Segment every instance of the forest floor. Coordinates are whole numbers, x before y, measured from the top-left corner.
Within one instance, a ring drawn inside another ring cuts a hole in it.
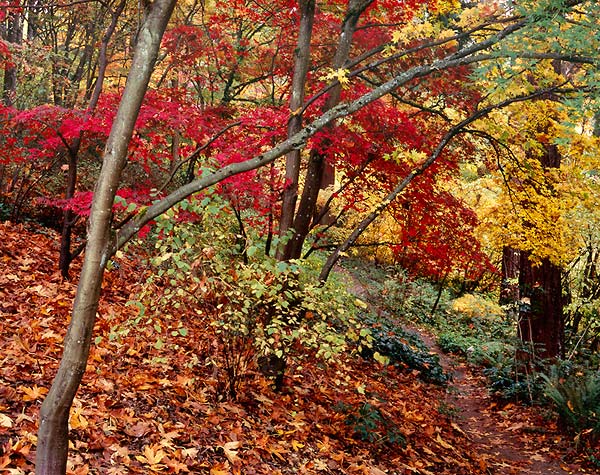
[[[580,463],[568,463],[566,454],[573,451],[572,440],[558,430],[557,421],[552,413],[545,411],[538,407],[531,407],[496,399],[492,397],[480,368],[467,364],[463,359],[446,354],[438,346],[434,335],[429,331],[412,323],[404,321],[400,323],[406,331],[416,334],[439,359],[441,365],[451,378],[444,403],[448,412],[452,413],[452,418],[462,433],[476,448],[481,462],[488,474],[551,475],[600,473],[596,468],[585,469]],[[379,314],[384,313],[379,296],[346,270],[338,269],[347,276],[349,290],[368,303],[372,311]]]
[[[290,362],[283,392],[274,392],[271,381],[257,371],[252,359],[242,359],[236,399],[226,397],[223,340],[198,317],[203,309],[173,309],[160,315],[141,314],[139,306],[130,305],[146,275],[141,259],[131,253],[119,259],[119,267],[106,274],[95,330],[95,340],[84,379],[73,406],[70,420],[71,438],[68,474],[109,474],[196,473],[212,475],[241,474],[360,474],[364,475],[447,474],[587,474],[596,472],[571,463],[578,457],[569,451],[568,440],[540,410],[491,400],[477,371],[440,352],[441,363],[455,376],[449,387],[424,383],[416,372],[347,354],[325,365],[309,355]],[[51,383],[60,359],[62,342],[68,323],[76,285],[62,280],[57,271],[58,235],[44,228],[0,223],[0,473],[19,475],[33,472],[39,407]],[[361,298],[372,303],[367,289],[350,286]],[[420,331],[433,351],[439,352],[431,337]]]

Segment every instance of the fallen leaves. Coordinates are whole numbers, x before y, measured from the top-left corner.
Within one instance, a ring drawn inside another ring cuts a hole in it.
[[[31,387],[19,386],[18,389],[22,394],[23,392],[22,400],[26,402],[30,401],[34,401],[42,398],[47,393],[49,389],[35,385]]]
[[[488,465],[461,426],[438,412],[439,402],[446,397],[444,389],[419,382],[412,375],[354,358],[341,358],[326,368],[316,366],[308,354],[293,379],[283,393],[274,393],[269,382],[250,370],[237,402],[221,401],[216,390],[217,382],[209,360],[214,348],[208,328],[193,314],[180,309],[171,329],[167,320],[159,327],[130,324],[139,315],[136,309],[125,305],[143,277],[135,257],[121,256],[121,270],[112,273],[104,289],[94,335],[99,338],[91,351],[90,363],[70,416],[73,441],[71,474],[104,473],[109,475],[161,473],[258,474],[352,474],[365,475],[429,473],[454,475],[486,473]],[[38,409],[57,367],[75,285],[62,281],[55,268],[57,249],[55,237],[0,222],[0,355],[0,471],[17,474],[32,472]],[[376,427],[380,434],[370,442],[360,439],[356,429],[369,418],[359,410],[367,405],[390,425]],[[391,442],[385,431],[392,428],[406,439],[406,445]],[[516,434],[521,430],[516,419],[507,429]],[[171,334],[183,323],[189,334]],[[162,350],[155,347],[157,336],[163,340]],[[22,247],[23,238],[32,245],[28,248]]]

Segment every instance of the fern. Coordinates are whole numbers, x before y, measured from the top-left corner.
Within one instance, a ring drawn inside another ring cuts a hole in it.
[[[541,375],[545,382],[544,390],[546,397],[552,401],[562,421],[569,427],[579,434],[591,432],[595,437],[600,436],[600,372],[589,372],[582,374],[561,377],[557,369],[553,368],[549,375]]]

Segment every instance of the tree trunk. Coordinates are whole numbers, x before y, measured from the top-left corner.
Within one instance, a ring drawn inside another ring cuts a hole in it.
[[[533,266],[529,259],[529,253],[521,251],[519,278],[519,285],[520,299],[526,303],[521,306],[519,317],[519,331],[522,341],[530,347],[529,358],[555,359],[564,355],[564,316],[563,312],[564,302],[562,296],[561,268],[544,258],[539,266]],[[556,168],[560,167],[561,158],[556,145],[545,144],[545,153],[539,158],[544,168]]]
[[[288,124],[287,138],[291,137],[300,131],[302,127],[302,110],[304,103],[306,79],[310,62],[310,46],[315,10],[315,0],[301,0],[300,5],[300,24],[298,40],[295,54],[296,58],[294,70],[290,103],[290,116]],[[279,226],[279,236],[284,237],[292,227],[294,219],[298,192],[298,187],[301,157],[301,149],[295,149],[286,154],[285,178],[282,202],[282,208]],[[283,260],[289,254],[288,243],[278,245],[277,258]]]
[[[126,1],[122,0],[113,13],[111,22],[104,35],[101,42],[98,60],[98,75],[88,106],[86,113],[88,116],[94,113],[101,93],[108,62],[107,57],[107,52],[108,44],[116,28],[118,20],[124,9]],[[61,235],[59,258],[59,267],[61,274],[64,279],[68,279],[70,265],[74,257],[71,250],[71,246],[73,230],[77,217],[71,209],[65,209],[63,213],[63,221]],[[73,198],[76,193],[78,160],[81,144],[83,137],[82,131],[68,149],[69,163],[65,199],[69,200]]]
[[[520,251],[511,247],[505,246],[503,249],[502,263],[501,268],[502,278],[499,301],[500,305],[505,306],[507,318],[514,319],[518,318],[520,301],[519,282],[520,256]]]
[[[316,214],[316,206],[319,192],[324,182],[324,176],[327,175],[327,179],[333,183],[334,171],[332,167],[327,164],[326,154],[315,150],[311,150],[308,166],[305,177],[305,181],[298,209],[294,221],[294,234],[280,257],[284,260],[295,259],[301,256],[304,242],[308,234],[313,218]],[[332,63],[333,70],[343,68],[348,58],[356,26],[361,15],[372,2],[372,0],[351,0],[343,23],[339,41]],[[325,113],[340,103],[341,87],[338,83],[331,89],[324,108]]]
[[[17,90],[17,70],[16,65],[11,62],[8,62],[4,69],[3,86],[3,100],[5,105],[9,107],[15,105]],[[18,45],[22,43],[23,36],[22,19],[22,15],[20,11],[16,9],[7,14],[5,34],[5,38],[10,44]]]
[[[84,262],[74,304],[71,320],[64,343],[64,351],[57,374],[40,411],[40,420],[36,458],[36,475],[61,475],[65,473],[68,453],[68,424],[70,408],[86,368],[105,266],[113,248],[114,235],[111,230],[112,206],[122,170],[126,162],[127,150],[139,111],[155,62],[162,37],[176,0],[156,0],[149,5],[147,16],[141,29],[126,87],[105,148],[103,165],[96,187],[89,222],[88,238]]]
[[[537,266],[532,266],[528,253],[522,251],[520,261],[519,285],[520,297],[524,304],[521,306],[519,324],[519,334],[523,342],[529,346],[527,357],[530,361],[535,358],[554,359],[564,355],[564,328],[563,305],[560,267],[545,259]]]

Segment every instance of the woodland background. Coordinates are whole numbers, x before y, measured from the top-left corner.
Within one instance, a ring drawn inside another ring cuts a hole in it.
[[[599,319],[598,92],[599,10],[595,2],[570,0],[461,2],[457,0],[366,1],[117,1],[34,2],[0,4],[2,81],[0,173],[2,349],[0,408],[0,467],[13,473],[76,473],[189,472],[232,473],[489,473],[498,461],[473,447],[446,392],[451,372],[422,340],[432,333],[439,348],[484,373],[497,406],[546,433],[523,435],[553,459],[583,472],[599,468],[598,437],[600,433]]]

